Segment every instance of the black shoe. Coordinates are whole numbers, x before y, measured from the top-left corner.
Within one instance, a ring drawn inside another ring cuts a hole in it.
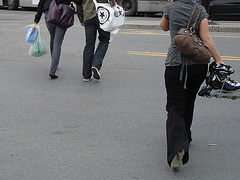
[[[56,79],[59,77],[57,75],[53,75],[49,74],[49,75],[51,79],[51,80]]]
[[[93,72],[93,76],[96,80],[100,80],[101,76],[98,69],[95,67],[93,67],[91,68]]]

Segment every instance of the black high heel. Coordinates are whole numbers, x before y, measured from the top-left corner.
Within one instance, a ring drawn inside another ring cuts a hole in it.
[[[57,75],[53,75],[49,74],[49,75],[51,78],[51,80],[56,79],[59,77]]]

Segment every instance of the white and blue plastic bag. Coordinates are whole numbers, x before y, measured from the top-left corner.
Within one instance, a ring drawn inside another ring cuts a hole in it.
[[[42,36],[40,30],[40,28],[37,24],[36,26],[38,29],[38,35],[36,41],[35,40],[34,44],[31,45],[29,51],[29,55],[36,57],[42,56],[48,53],[49,51],[45,41]]]
[[[34,44],[35,40],[36,41],[38,34],[38,27],[37,29],[36,25],[33,24],[28,26],[29,28],[27,33],[25,37],[25,40],[30,43],[33,44]]]

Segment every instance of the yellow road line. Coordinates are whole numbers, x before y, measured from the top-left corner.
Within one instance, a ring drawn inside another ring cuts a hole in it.
[[[122,34],[129,34],[142,35],[164,35],[168,36],[171,35],[166,33],[166,34],[155,33],[143,31],[136,31],[134,32],[119,32]]]
[[[215,37],[228,38],[240,38],[240,36],[223,36],[211,35],[211,37]]]
[[[136,55],[149,56],[165,56],[166,58],[167,54],[167,53],[152,52],[148,52],[134,51],[128,51],[128,54]]]
[[[240,57],[228,56],[222,56],[220,57],[224,60],[239,61],[240,61]]]
[[[134,55],[149,56],[155,56],[155,57],[159,56],[166,57],[167,55],[167,53],[152,52],[140,51],[127,51],[128,54]],[[220,57],[224,60],[235,61],[240,61],[240,57],[230,56],[222,56]]]
[[[164,35],[169,36],[169,34],[165,34],[155,33],[143,31],[137,31],[133,32],[120,32],[118,33],[124,34],[128,34],[141,35]]]

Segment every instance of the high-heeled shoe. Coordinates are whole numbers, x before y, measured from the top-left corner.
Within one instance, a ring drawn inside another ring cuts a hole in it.
[[[49,74],[49,75],[51,78],[51,80],[56,79],[59,77],[57,75],[53,75]]]

